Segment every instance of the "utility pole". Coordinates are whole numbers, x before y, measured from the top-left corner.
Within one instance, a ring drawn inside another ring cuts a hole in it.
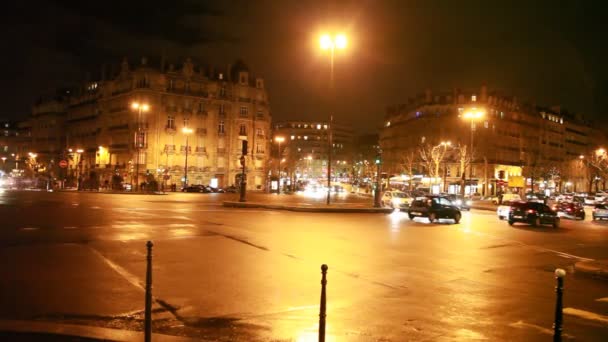
[[[246,202],[246,187],[247,183],[246,176],[246,157],[248,149],[248,141],[243,139],[242,144],[242,155],[240,159],[241,165],[242,165],[241,184],[240,195],[239,202]]]

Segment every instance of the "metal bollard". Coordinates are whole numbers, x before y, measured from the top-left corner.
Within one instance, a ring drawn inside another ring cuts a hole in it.
[[[318,337],[319,342],[325,342],[325,338],[326,316],[326,287],[327,281],[326,276],[328,268],[326,264],[321,265],[322,277],[321,283],[322,287],[320,304],[319,325],[319,339]]]
[[[147,265],[146,276],[145,299],[145,311],[144,326],[145,342],[151,342],[152,326],[152,275],[152,250],[153,244],[150,240],[146,243],[147,249]]]
[[[562,301],[563,291],[564,278],[566,274],[566,271],[559,268],[555,270],[555,274],[557,282],[556,289],[556,303],[554,325],[554,331],[553,342],[561,342],[562,327],[563,319],[562,311],[563,307]]]

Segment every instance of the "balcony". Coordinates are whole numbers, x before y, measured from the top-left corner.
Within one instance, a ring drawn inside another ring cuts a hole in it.
[[[207,154],[207,152],[206,147],[201,146],[197,146],[195,150],[195,153],[199,155],[203,155]]]
[[[200,136],[206,136],[207,134],[207,129],[205,128],[197,128],[196,130],[196,134]]]
[[[226,153],[226,148],[217,148],[217,153]]]
[[[146,143],[136,144],[138,143],[133,143],[133,148],[136,150],[141,149],[139,150],[144,150],[148,148],[148,144]]]
[[[176,129],[175,126],[166,126],[165,128],[165,132],[168,134],[173,135],[176,133]]]
[[[196,114],[199,115],[204,116],[208,116],[208,111],[203,109],[204,110],[199,110],[201,109],[197,110]]]
[[[180,152],[181,154],[185,154],[186,152],[186,146],[182,145],[181,147],[180,145]],[[188,145],[187,148],[188,146],[187,151],[188,149],[188,154],[191,154],[192,152],[192,146]]]
[[[129,125],[128,124],[124,124],[122,125],[116,125],[108,127],[108,130],[111,131],[127,130],[129,129]]]
[[[175,145],[166,145],[165,144],[164,153],[169,154],[175,154],[176,150]]]
[[[251,99],[249,98],[239,97],[238,100],[240,102],[250,103],[251,101]]]

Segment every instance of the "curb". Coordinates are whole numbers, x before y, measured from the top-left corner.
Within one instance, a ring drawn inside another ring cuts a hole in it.
[[[90,326],[71,324],[64,324],[40,321],[0,320],[0,334],[5,333],[44,335],[66,336],[92,339],[102,341],[144,341],[144,333],[135,331],[114,329]],[[207,341],[198,339],[160,334],[152,333],[152,340],[156,342],[184,342]]]
[[[299,212],[331,213],[379,213],[388,214],[393,212],[393,209],[387,208],[350,208],[328,207],[306,207],[292,206],[280,205],[266,204],[251,202],[245,202],[223,201],[223,207],[242,208],[259,208],[277,210],[281,210]]]
[[[574,267],[575,271],[594,277],[608,280],[608,266],[607,261],[582,261],[575,263]]]

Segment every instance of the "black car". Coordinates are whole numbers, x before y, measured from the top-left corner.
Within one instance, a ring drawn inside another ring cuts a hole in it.
[[[202,185],[191,185],[181,190],[184,192],[192,192],[203,193],[207,193],[211,192],[206,186]]]
[[[550,224],[555,228],[559,228],[560,220],[556,211],[553,210],[548,206],[542,203],[530,202],[520,202],[518,203],[513,203],[509,212],[508,221],[509,225],[512,225],[517,222],[523,223],[527,223],[533,226],[539,226],[545,224]]]
[[[583,205],[575,202],[558,202],[553,208],[558,214],[558,216],[575,219],[578,218],[584,221],[585,217],[585,211]]]
[[[470,211],[472,202],[470,198],[465,198],[464,196],[455,194],[450,194],[446,196],[452,203],[454,205],[460,209],[461,210],[465,210]]]
[[[448,198],[440,196],[424,196],[426,197],[414,199],[408,210],[408,217],[412,220],[416,217],[426,217],[431,223],[441,218],[453,219],[455,223],[459,223],[461,217],[461,213],[458,207],[452,204],[452,203]]]

